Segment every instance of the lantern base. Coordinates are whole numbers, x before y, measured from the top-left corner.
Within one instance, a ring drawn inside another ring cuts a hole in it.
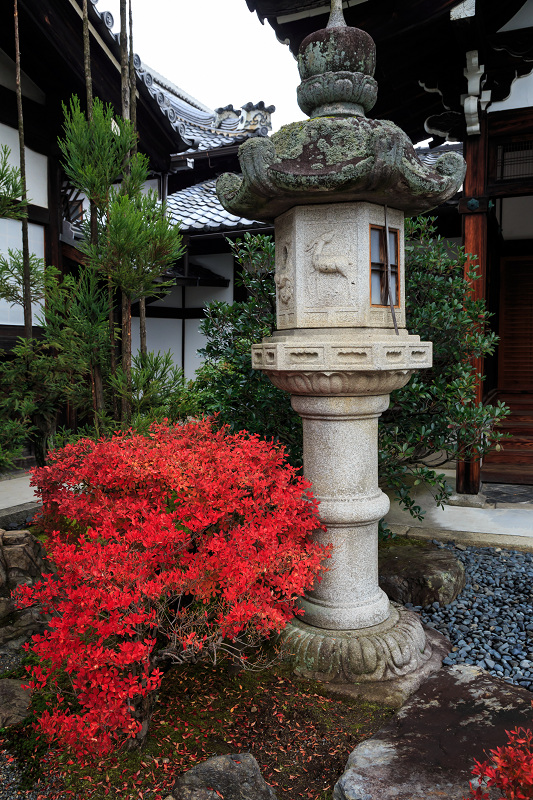
[[[358,630],[325,630],[310,625],[300,620],[293,620],[282,632],[281,637],[285,649],[292,657],[296,675],[328,683],[328,688],[334,693],[356,697],[397,708],[401,707],[408,697],[418,689],[425,679],[441,668],[442,660],[450,651],[450,643],[445,637],[433,630],[424,629],[418,615],[392,603],[390,616],[381,624]]]

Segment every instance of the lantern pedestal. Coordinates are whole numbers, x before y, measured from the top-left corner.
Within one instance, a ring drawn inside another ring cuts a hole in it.
[[[417,615],[396,604],[391,604],[389,616],[385,622],[358,630],[329,630],[309,625],[301,620],[293,620],[282,632],[282,641],[294,664],[295,673],[304,677],[325,682],[333,692],[346,696],[359,697],[370,702],[377,702],[399,709],[409,696],[419,688],[426,678],[441,668],[442,660],[449,651],[449,642],[436,631],[424,630]]]

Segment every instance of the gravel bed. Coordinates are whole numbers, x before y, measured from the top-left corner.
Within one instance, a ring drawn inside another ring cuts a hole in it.
[[[0,652],[0,675],[6,672],[16,669],[20,664],[25,654],[22,650],[11,652]]]
[[[19,788],[19,777],[15,762],[8,762],[9,757],[0,751],[0,800],[46,800],[47,796],[56,800],[72,800],[72,794],[66,794],[61,797],[56,790],[49,786],[45,786],[39,783],[34,786],[31,790],[23,790]]]
[[[424,623],[447,636],[452,642],[453,650],[444,661],[444,665],[461,664],[475,665],[508,682],[533,691],[533,554],[499,548],[466,546],[432,540],[438,547],[449,549],[465,565],[466,587],[457,599],[448,606],[440,607],[438,603],[425,607],[406,605],[421,614]]]

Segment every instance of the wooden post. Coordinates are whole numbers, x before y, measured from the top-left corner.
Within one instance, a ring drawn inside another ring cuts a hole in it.
[[[486,294],[488,208],[486,193],[487,153],[487,132],[486,117],[480,120],[481,134],[468,136],[464,143],[464,155],[467,165],[467,170],[464,185],[464,197],[460,205],[460,210],[463,214],[463,232],[465,253],[478,257],[465,263],[465,274],[473,265],[477,265],[479,279],[471,283],[471,293],[475,299],[485,299]],[[480,491],[481,480],[479,459],[458,461],[456,471],[456,488],[458,493],[476,494]],[[480,378],[476,382],[476,393],[472,401],[478,406],[482,400],[483,385]],[[483,358],[475,358],[474,363],[477,374],[483,375]]]

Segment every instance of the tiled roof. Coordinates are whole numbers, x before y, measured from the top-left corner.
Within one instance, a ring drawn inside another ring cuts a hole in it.
[[[433,148],[426,147],[422,148],[415,148],[415,152],[419,158],[426,166],[433,167],[437,159],[444,154],[450,152],[456,152],[463,156],[463,147],[462,143],[456,143],[454,144],[443,144]]]
[[[267,136],[271,128],[270,115],[275,110],[275,106],[267,106],[261,101],[255,104],[249,103],[239,109],[235,109],[231,106],[214,110],[209,108],[142,62],[139,56],[134,55],[134,64],[138,79],[142,81],[150,94],[177,133],[184,139],[191,142],[191,146],[187,152],[210,150],[229,145],[238,144],[251,136]],[[97,0],[91,0],[94,13],[102,20],[106,36],[112,38],[118,45],[119,33],[113,33],[114,19],[112,14],[107,11],[100,12],[96,7]]]
[[[171,124],[179,126],[186,138],[194,140],[195,144],[188,152],[214,149],[228,145],[237,144],[252,136],[266,136],[271,129],[270,114],[275,110],[273,106],[266,107],[263,102],[255,104],[249,103],[241,109],[234,109],[232,105],[215,110],[210,109],[136,58],[135,63],[137,74],[147,87],[150,93],[157,101],[161,110],[169,119]]]
[[[210,233],[214,232],[231,231],[252,227],[263,228],[266,224],[230,214],[221,205],[215,190],[216,178],[204,182],[179,191],[172,194],[167,198],[167,207],[170,212],[174,223],[181,222],[181,232],[190,234],[203,232]]]

